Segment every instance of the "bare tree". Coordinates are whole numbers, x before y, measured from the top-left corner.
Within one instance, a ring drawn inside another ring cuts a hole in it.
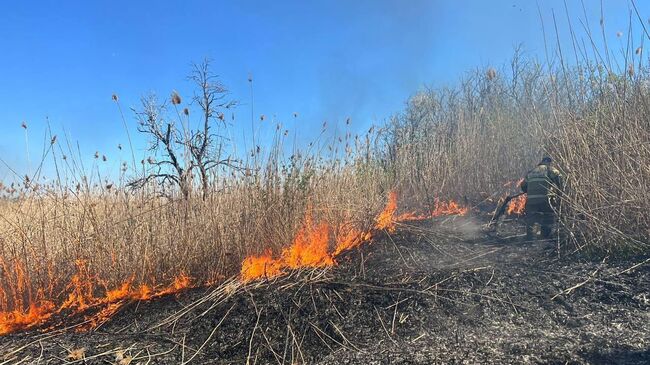
[[[235,102],[227,99],[228,91],[214,74],[210,72],[210,61],[206,59],[203,63],[193,65],[193,71],[189,78],[197,85],[199,92],[194,96],[194,100],[200,107],[202,111],[202,125],[200,129],[192,132],[188,147],[194,163],[200,174],[203,197],[204,201],[209,191],[209,180],[208,171],[220,165],[227,165],[232,167],[230,158],[222,159],[225,137],[211,133],[212,121],[225,128],[226,124],[224,113],[218,110],[223,109],[228,109],[234,106]]]
[[[219,131],[227,127],[223,111],[234,106],[235,102],[227,99],[228,91],[215,75],[211,73],[209,59],[193,66],[193,70],[188,79],[196,85],[197,91],[192,100],[201,109],[200,120],[196,129],[191,128],[189,108],[184,108],[180,111],[181,98],[176,92],[172,93],[170,101],[176,112],[177,118],[166,118],[168,102],[159,103],[155,96],[149,96],[142,99],[142,111],[135,110],[139,131],[149,136],[150,143],[149,150],[155,155],[162,155],[161,160],[151,158],[147,161],[155,169],[144,173],[142,177],[129,183],[134,188],[141,188],[154,179],[166,184],[177,185],[185,199],[189,199],[192,189],[194,170],[198,171],[203,200],[207,199],[210,189],[210,176],[209,171],[219,166],[238,168],[237,163],[230,156],[224,157],[224,149],[227,140]]]

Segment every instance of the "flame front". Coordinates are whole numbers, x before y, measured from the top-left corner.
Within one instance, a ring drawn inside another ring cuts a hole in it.
[[[312,219],[311,208],[307,210],[303,226],[300,228],[291,245],[283,250],[280,258],[274,258],[269,251],[259,256],[249,256],[243,261],[241,271],[241,276],[245,281],[261,278],[271,278],[279,275],[288,269],[296,269],[304,267],[311,267],[315,268],[320,267],[330,266],[334,264],[334,260],[328,251],[330,239],[330,226],[324,222],[314,224]]]
[[[394,232],[395,228],[395,214],[397,210],[397,195],[395,191],[391,191],[388,197],[388,201],[383,211],[379,215],[376,220],[375,228],[379,230],[386,230],[389,232]]]
[[[283,274],[288,270],[309,267],[313,268],[331,266],[336,264],[336,257],[344,252],[360,246],[371,241],[377,231],[384,231],[394,233],[399,222],[422,220],[445,215],[464,215],[469,211],[468,207],[463,207],[454,201],[442,202],[436,199],[433,211],[429,214],[420,214],[413,212],[397,215],[397,192],[391,191],[388,196],[387,202],[382,212],[377,215],[374,226],[369,230],[363,230],[350,223],[344,223],[338,229],[334,230],[325,222],[313,224],[310,209],[306,213],[303,226],[297,233],[291,245],[283,250],[279,258],[274,258],[270,250],[260,255],[249,256],[242,261],[241,277],[244,281],[248,281],[262,278],[272,278]],[[331,241],[330,236],[331,231],[335,231],[334,249],[330,254],[329,250]]]
[[[73,275],[66,289],[68,292],[67,299],[58,305],[48,300],[38,300],[30,304],[27,310],[0,311],[0,336],[19,330],[29,329],[44,324],[54,316],[62,314],[69,315],[82,314],[95,307],[95,312],[85,316],[84,326],[79,326],[77,330],[85,330],[93,328],[111,318],[122,306],[130,301],[139,300],[147,300],[169,294],[176,293],[193,286],[190,277],[183,272],[174,277],[168,286],[160,286],[153,288],[144,284],[137,288],[132,287],[133,277],[113,289],[105,288],[103,296],[95,296],[101,291],[99,287],[102,280],[92,275],[86,261],[78,259],[75,263],[77,267],[77,273]],[[0,296],[5,297],[6,293],[2,292]],[[40,292],[37,297],[43,297]],[[17,298],[16,302],[21,303]]]
[[[0,335],[4,335],[20,329],[27,328],[43,324],[52,316],[55,305],[51,302],[45,301],[37,304],[35,303],[30,304],[29,309],[25,312],[18,310],[10,312],[0,312]]]
[[[333,258],[328,254],[329,242],[329,225],[322,222],[316,225],[313,225],[310,218],[306,216],[306,221],[305,225],[297,234],[292,245],[283,252],[283,260],[287,267],[294,269],[305,267],[319,267],[328,266],[333,264]]]
[[[241,274],[243,278],[248,280],[257,278],[268,277],[274,277],[280,275],[282,271],[281,263],[273,258],[270,252],[257,256],[249,256],[242,262]]]
[[[360,246],[362,244],[371,240],[372,238],[372,232],[368,231],[367,232],[363,232],[355,228],[350,228],[344,231],[346,232],[341,232],[338,237],[335,249],[332,256],[336,256],[345,251],[347,251]]]
[[[5,262],[0,257],[0,265],[4,272],[13,272],[15,276],[11,278],[14,284],[6,292],[0,287],[0,336],[19,330],[24,330],[40,326],[49,321],[71,315],[84,315],[84,326],[78,326],[79,331],[95,328],[108,320],[126,304],[131,301],[148,300],[165,295],[176,293],[196,285],[190,276],[181,271],[165,286],[145,284],[134,285],[134,275],[112,288],[105,285],[105,281],[95,275],[87,261],[79,260],[75,261],[76,271],[66,287],[64,300],[58,302],[45,299],[49,297],[42,292],[34,293],[29,292],[29,278],[21,263],[14,263],[16,269],[9,271]],[[270,251],[257,256],[249,256],[242,262],[241,277],[243,281],[280,276],[289,270],[307,267],[313,268],[334,266],[338,255],[367,243],[380,231],[395,232],[397,223],[406,221],[421,220],[442,215],[463,215],[469,210],[453,202],[441,202],[437,200],[433,211],[428,214],[406,213],[397,216],[397,193],[391,192],[388,196],[387,204],[376,218],[373,226],[369,229],[364,229],[356,224],[346,222],[333,228],[326,221],[314,222],[310,208],[307,212],[304,221],[290,245],[281,251],[279,257],[274,257]],[[55,298],[51,292],[50,297]]]

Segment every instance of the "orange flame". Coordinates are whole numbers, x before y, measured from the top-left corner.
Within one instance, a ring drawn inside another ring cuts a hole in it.
[[[335,249],[332,256],[336,256],[345,251],[347,251],[360,246],[362,244],[371,240],[372,238],[372,232],[368,231],[367,232],[363,232],[355,228],[351,228],[346,232],[339,235]]]
[[[415,212],[406,212],[408,213],[403,213],[399,215],[396,219],[396,221],[401,222],[411,221],[424,220],[429,218],[431,217],[425,214],[418,214]]]
[[[241,273],[243,279],[249,280],[266,277],[269,278],[277,276],[282,273],[282,267],[280,261],[273,259],[270,251],[266,253],[258,256],[250,256],[245,259],[242,264]]]
[[[241,273],[242,278],[247,281],[265,277],[270,278],[280,275],[287,269],[295,269],[303,267],[321,267],[330,266],[334,264],[333,256],[328,252],[330,240],[329,234],[330,228],[328,224],[323,222],[315,225],[312,221],[312,216],[311,211],[309,208],[305,216],[305,222],[296,235],[291,246],[283,250],[281,255],[278,259],[273,258],[270,252],[257,256],[250,256],[246,258],[242,264]]]
[[[143,283],[133,286],[134,276],[112,288],[105,285],[103,280],[95,275],[85,260],[75,260],[76,272],[70,280],[63,294],[66,299],[57,304],[52,300],[46,300],[46,295],[41,291],[33,295],[29,283],[29,277],[20,262],[16,262],[12,270],[0,257],[0,266],[6,275],[13,273],[7,290],[0,287],[0,335],[41,326],[57,315],[83,314],[86,322],[79,330],[85,330],[97,327],[109,319],[130,301],[148,300],[165,295],[177,293],[194,285],[191,277],[182,271],[175,276],[167,286],[160,286]],[[314,223],[310,208],[306,214],[303,225],[298,231],[291,245],[283,250],[278,258],[274,258],[270,251],[258,256],[247,257],[242,263],[241,278],[246,281],[262,278],[270,278],[281,275],[287,270],[305,267],[325,267],[335,265],[337,255],[371,241],[377,231],[384,230],[390,233],[395,232],[397,222],[425,219],[439,215],[464,214],[468,211],[454,202],[436,202],[435,210],[429,214],[404,213],[397,216],[397,193],[390,192],[386,206],[376,218],[374,226],[371,230],[364,230],[349,222],[340,226],[334,230],[325,222]],[[334,245],[330,253],[330,244]]]
[[[30,304],[29,309],[25,312],[18,310],[10,312],[0,312],[0,335],[4,335],[20,329],[26,329],[43,324],[52,316],[55,305],[51,302],[46,301],[36,304],[34,303]]]
[[[379,215],[376,220],[375,228],[378,230],[386,230],[391,233],[395,231],[395,214],[397,210],[397,196],[396,192],[392,191],[389,194],[387,204],[384,209]]]
[[[96,313],[85,316],[85,325],[78,328],[82,330],[92,329],[97,325],[109,319],[125,304],[133,300],[146,300],[165,295],[176,293],[182,290],[192,287],[191,277],[182,272],[176,276],[168,286],[154,289],[145,284],[136,289],[132,287],[133,278],[131,278],[114,289],[105,288],[103,296],[97,296],[99,279],[92,275],[86,261],[78,260],[75,263],[77,267],[77,273],[73,275],[67,287],[68,292],[67,299],[58,305],[51,301],[43,300],[29,304],[29,308],[25,311],[18,309],[10,311],[3,309],[0,313],[0,336],[19,330],[24,330],[42,325],[53,317],[65,311],[66,314],[81,314],[92,308],[97,308]]]
[[[274,258],[270,250],[260,255],[249,256],[242,261],[241,278],[246,281],[264,278],[272,278],[283,274],[286,270],[307,267],[323,267],[335,265],[337,256],[344,252],[352,249],[372,240],[375,232],[384,230],[390,233],[395,233],[397,223],[405,221],[421,220],[444,215],[465,215],[469,209],[461,206],[453,201],[445,202],[436,201],[434,210],[429,214],[418,214],[413,212],[397,215],[397,194],[393,191],[388,194],[387,204],[380,214],[376,217],[374,226],[372,230],[364,231],[349,223],[343,224],[336,232],[334,250],[329,254],[330,240],[330,226],[325,223],[313,224],[310,211],[305,215],[305,224],[298,232],[292,244],[283,250],[279,258]]]
[[[299,231],[292,245],[283,252],[283,260],[287,267],[294,269],[304,267],[319,267],[328,266],[333,264],[333,258],[328,254],[329,242],[329,226],[325,223],[321,223],[315,226],[312,225],[311,219],[307,217],[305,226]]]
[[[527,199],[527,194],[523,194],[511,200],[508,204],[506,212],[510,215],[522,215],[524,212]]]
[[[446,202],[442,202],[436,199],[434,209],[431,216],[435,217],[447,215],[458,215],[462,216],[466,214],[470,209],[466,207],[463,207],[457,203],[453,201]]]

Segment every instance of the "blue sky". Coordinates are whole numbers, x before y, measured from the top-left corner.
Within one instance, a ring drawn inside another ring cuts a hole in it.
[[[402,109],[408,97],[423,87],[452,85],[471,69],[504,64],[512,56],[514,47],[522,43],[528,56],[544,58],[544,48],[537,2],[520,0],[500,1],[341,0],[331,1],[26,1],[6,2],[0,15],[0,132],[0,157],[21,175],[28,170],[25,137],[20,125],[24,120],[29,125],[29,153],[34,166],[42,149],[46,120],[60,137],[65,129],[71,143],[79,143],[82,156],[90,161],[96,150],[110,158],[106,168],[117,168],[120,159],[129,157],[117,149],[118,142],[126,146],[126,134],[111,95],[118,93],[133,135],[136,123],[127,107],[138,105],[140,96],[152,92],[166,98],[175,89],[187,100],[191,86],[186,80],[191,64],[209,56],[213,61],[214,69],[239,103],[233,134],[250,137],[250,96],[247,75],[253,74],[257,134],[262,137],[272,131],[276,122],[282,123],[299,142],[315,139],[325,120],[332,130],[362,132]],[[627,32],[630,3],[624,0],[604,0],[606,36],[616,43],[616,31]],[[559,24],[561,43],[569,47],[564,0],[538,1],[549,37],[554,37],[551,12],[554,8]],[[600,1],[584,0],[591,29],[599,32]],[[581,28],[578,18],[584,19],[580,0],[566,0],[574,27]],[[644,21],[650,16],[650,3],[636,0]],[[12,180],[12,173],[0,165],[0,180]],[[143,156],[144,139],[136,135],[138,157]],[[345,127],[344,120],[352,117],[352,126]],[[267,115],[267,121],[259,122],[258,115]],[[633,36],[640,41],[639,28]]]

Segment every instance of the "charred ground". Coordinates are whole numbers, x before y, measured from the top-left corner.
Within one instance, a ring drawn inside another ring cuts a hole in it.
[[[650,362],[650,269],[647,258],[594,260],[564,254],[559,257],[554,242],[522,242],[522,228],[516,220],[501,226],[499,235],[481,232],[482,217],[456,217],[400,225],[396,234],[377,237],[369,244],[338,257],[339,265],[329,269],[297,272],[272,281],[243,284],[233,281],[211,289],[196,289],[152,301],[131,303],[109,321],[92,332],[42,330],[8,335],[0,340],[0,363],[61,363],[114,364],[245,363],[269,364],[312,363],[324,364],[391,363],[421,364],[440,363],[607,363],[642,364]],[[75,323],[72,317],[65,323]]]

